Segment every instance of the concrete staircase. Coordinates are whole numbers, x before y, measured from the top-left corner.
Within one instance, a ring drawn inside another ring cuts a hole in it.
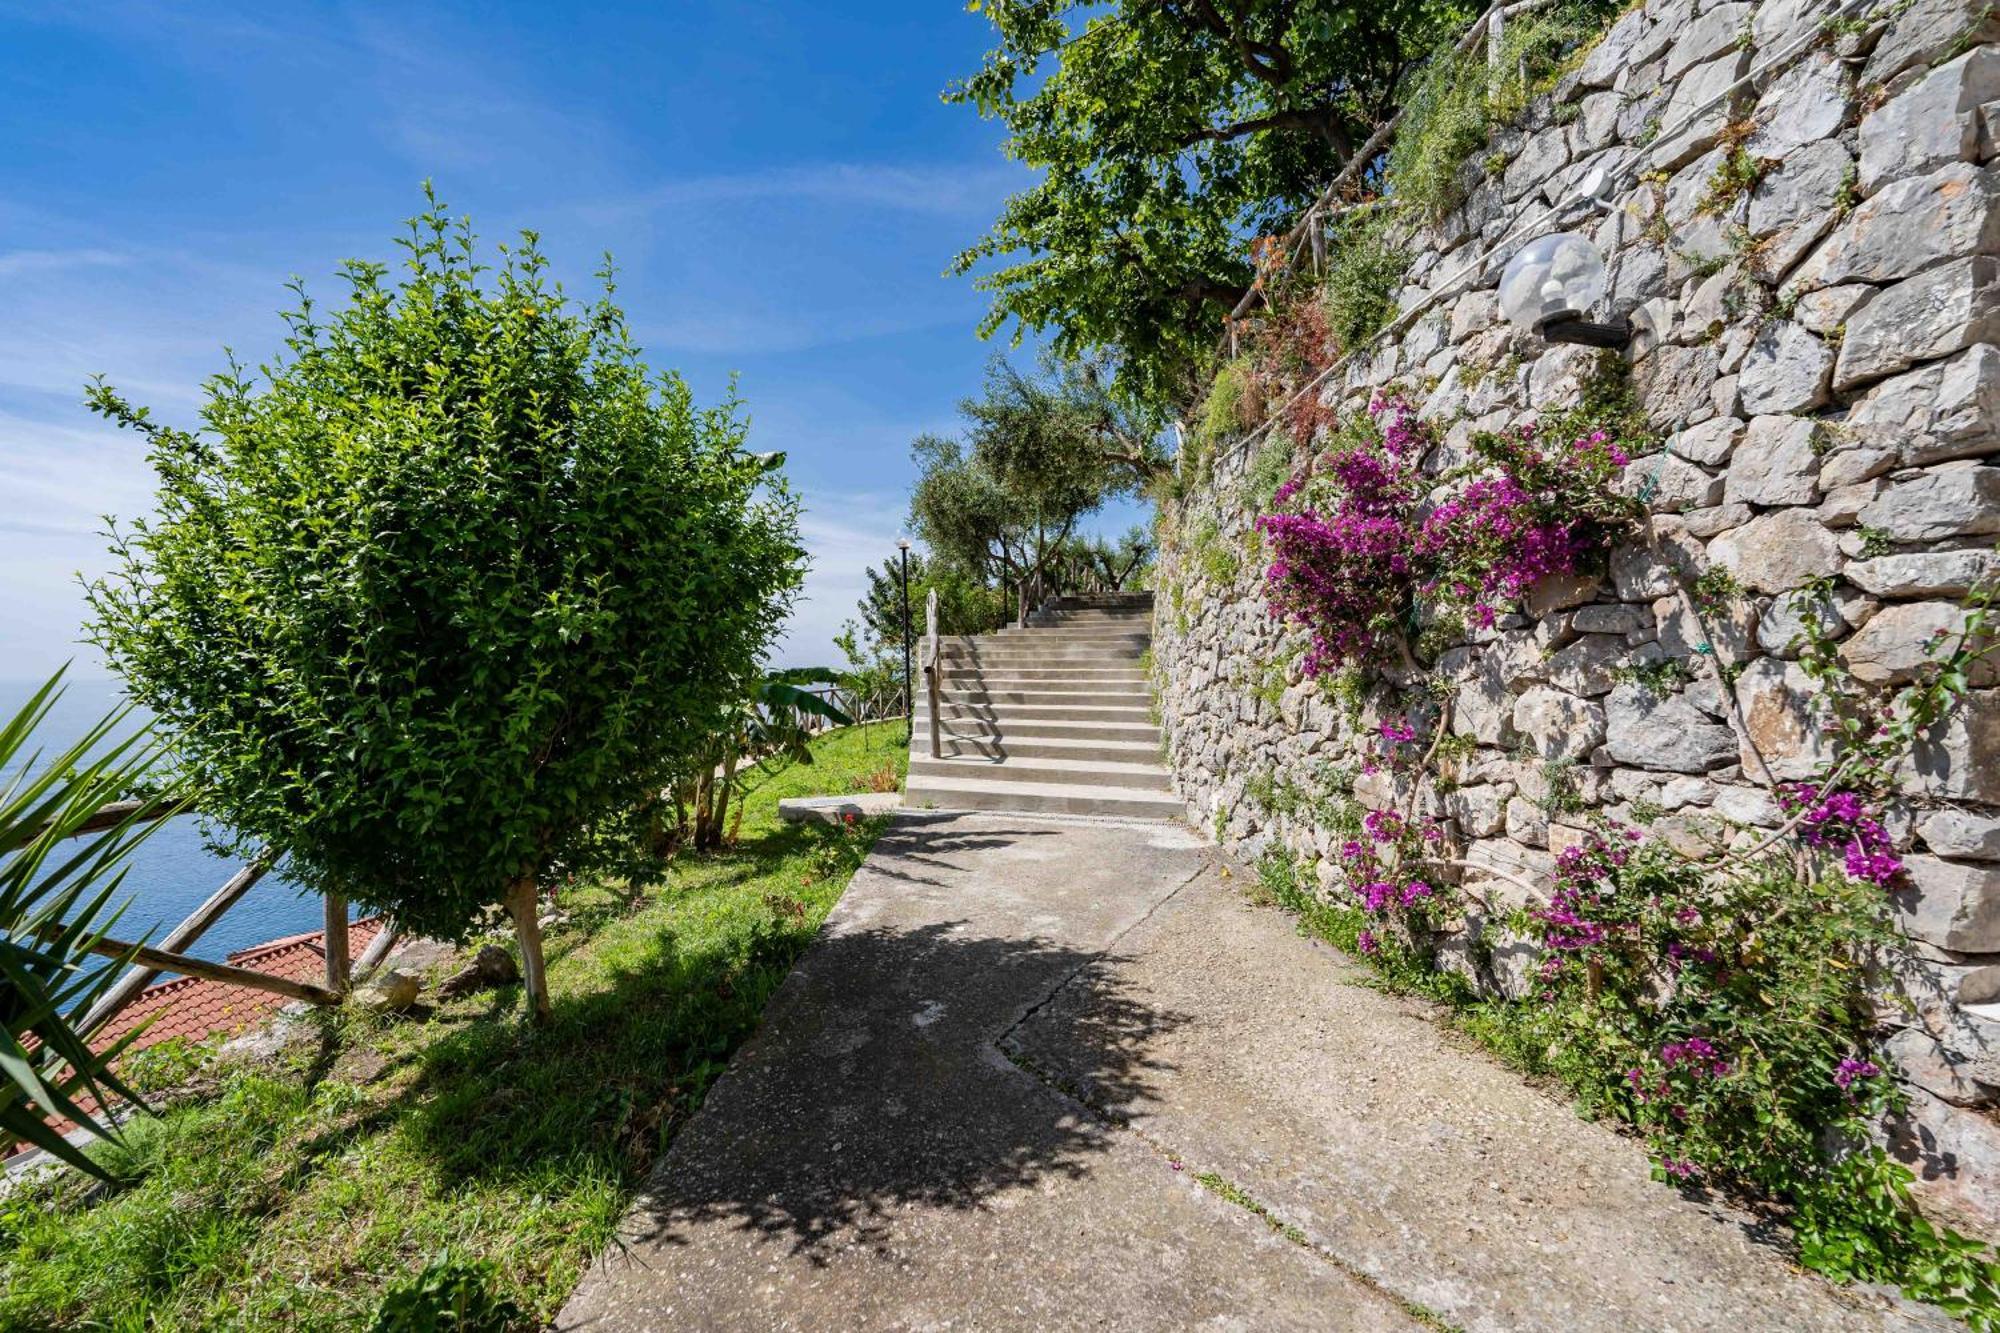
[[[939,710],[941,754],[931,754],[927,692],[919,688],[905,807],[1079,814],[1162,820],[1179,819],[1183,813],[1159,756],[1160,739],[1140,658],[1151,639],[1151,593],[1082,595],[1057,598],[1029,617],[1029,626],[940,641],[943,681]]]

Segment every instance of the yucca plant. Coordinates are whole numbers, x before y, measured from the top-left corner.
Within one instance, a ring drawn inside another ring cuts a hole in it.
[[[131,795],[158,768],[162,749],[145,728],[119,739],[130,708],[115,711],[51,760],[29,746],[62,692],[60,670],[0,727],[0,1150],[26,1141],[101,1179],[105,1171],[50,1126],[50,1118],[65,1118],[101,1137],[116,1137],[115,1125],[99,1111],[86,1111],[83,1098],[102,1108],[114,1098],[137,1104],[140,1100],[114,1073],[113,1063],[132,1036],[94,1052],[75,1023],[115,981],[128,960],[93,953],[124,907],[116,904],[128,857],[173,806],[171,796],[141,800],[108,828],[89,829],[101,809]]]

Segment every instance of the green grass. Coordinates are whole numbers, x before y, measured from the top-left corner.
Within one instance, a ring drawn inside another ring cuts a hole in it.
[[[331,1016],[274,1062],[203,1070],[206,1091],[130,1127],[124,1145],[98,1149],[127,1182],[101,1198],[70,1172],[0,1196],[0,1329],[269,1327],[347,1329],[370,1326],[390,1284],[407,1284],[436,1259],[466,1265],[538,1327],[555,1314],[659,1155],[701,1100],[842,891],[878,830],[785,826],[774,817],[779,797],[860,790],[886,767],[900,785],[907,754],[899,723],[833,732],[813,744],[817,762],[764,776],[749,798],[738,846],[711,856],[679,858],[651,883],[569,887],[558,900],[568,919],[548,937],[555,1023],[540,1032],[526,1028],[518,986],[442,1005],[425,1020]]]

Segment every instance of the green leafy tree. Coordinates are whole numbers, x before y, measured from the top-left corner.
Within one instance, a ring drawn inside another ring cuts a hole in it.
[[[113,906],[130,854],[175,804],[171,794],[137,804],[110,826],[90,831],[100,811],[148,779],[160,760],[159,746],[144,732],[117,738],[127,711],[113,713],[62,752],[47,759],[29,748],[59,694],[59,672],[0,727],[0,878],[0,1149],[28,1142],[101,1179],[105,1171],[49,1126],[52,1119],[66,1119],[103,1138],[113,1133],[101,1114],[85,1108],[85,1099],[102,1108],[115,1097],[139,1102],[112,1066],[136,1032],[95,1052],[76,1023],[119,977],[123,960],[100,957],[102,941],[122,908]]]
[[[998,40],[978,72],[946,89],[945,98],[1003,122],[1009,155],[1040,173],[1039,181],[1010,198],[990,232],[954,260],[994,301],[981,330],[1053,331],[1053,348],[1066,359],[1109,353],[1125,398],[1155,404],[1180,404],[1199,397],[1198,376],[1224,320],[1253,280],[1249,241],[1285,230],[1394,108],[1396,92],[1413,62],[1484,7],[1454,0],[981,0]]]
[[[503,902],[516,923],[536,1020],[549,1015],[536,918],[538,881],[551,866],[584,871],[606,855],[603,831],[702,764],[746,697],[803,575],[794,501],[766,460],[744,453],[745,423],[735,399],[700,409],[678,375],[649,373],[610,294],[579,307],[551,279],[533,233],[482,266],[468,223],[452,224],[435,198],[409,228],[401,283],[380,262],[347,262],[348,304],[324,323],[301,287],[282,355],[255,380],[236,364],[210,380],[198,429],[164,427],[102,383],[90,395],[96,411],[145,435],[159,483],[157,517],[113,530],[115,572],[90,587],[94,637],[138,699],[168,723],[206,811],[244,843],[285,847],[296,880],[391,913],[412,930],[460,938],[484,907]]]
[[[1100,395],[1060,372],[1033,377],[996,358],[989,368],[983,394],[959,405],[966,425],[963,439],[926,435],[913,442],[912,454],[920,472],[911,499],[911,525],[937,560],[1005,593],[1037,582],[1083,518],[1112,496],[1132,489],[1146,473],[1130,463],[1107,432]],[[1143,454],[1153,443],[1134,439]]]

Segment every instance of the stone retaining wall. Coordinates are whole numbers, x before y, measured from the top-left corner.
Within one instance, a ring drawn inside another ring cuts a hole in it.
[[[1619,550],[1605,581],[1538,588],[1528,608],[1436,661],[1453,698],[1452,728],[1478,742],[1453,791],[1428,797],[1455,825],[1471,860],[1537,877],[1594,814],[1649,817],[1654,833],[1691,842],[1782,822],[1747,745],[1782,779],[1813,777],[1822,763],[1785,593],[1817,578],[1835,579],[1827,621],[1853,674],[1871,683],[1907,680],[1972,583],[2000,561],[2000,53],[2000,28],[1977,0],[1914,0],[1870,33],[1838,32],[1660,143],[1656,136],[1788,44],[1820,31],[1827,4],[1652,0],[1617,21],[1583,65],[1494,146],[1509,159],[1447,223],[1416,237],[1401,308],[1443,295],[1396,343],[1348,369],[1322,400],[1358,412],[1379,387],[1399,385],[1438,427],[1444,459],[1463,458],[1466,438],[1574,401],[1593,352],[1543,343],[1500,322],[1493,287],[1509,249],[1443,288],[1525,218],[1565,202],[1593,167],[1621,182],[1615,209],[1584,221],[1610,262],[1612,312],[1632,317],[1631,379],[1667,451],[1633,461],[1625,481],[1653,510],[1654,541]],[[1376,696],[1354,715],[1296,668],[1298,637],[1266,614],[1248,476],[1255,448],[1221,448],[1209,481],[1166,515],[1154,668],[1177,786],[1195,821],[1251,855],[1275,839],[1332,879],[1333,838],[1303,803],[1271,801],[1273,785],[1311,793],[1333,768],[1352,768],[1379,720],[1408,706]],[[1894,826],[1912,875],[1896,903],[1911,949],[1882,1011],[1915,1106],[1902,1146],[1938,1202],[1992,1233],[2000,1225],[2000,681],[1988,679],[1911,760]],[[1754,117],[1748,151],[1779,164],[1719,215],[1702,210],[1732,122]],[[1493,991],[1521,994],[1533,955],[1528,942],[1490,934],[1469,965]],[[1741,591],[1713,616],[1691,614],[1675,570],[1727,569]],[[1660,694],[1623,669],[1678,658],[1692,677]],[[1388,802],[1386,778],[1361,776],[1352,791],[1366,805]],[[1756,262],[1771,294],[1761,297],[1745,263]]]

